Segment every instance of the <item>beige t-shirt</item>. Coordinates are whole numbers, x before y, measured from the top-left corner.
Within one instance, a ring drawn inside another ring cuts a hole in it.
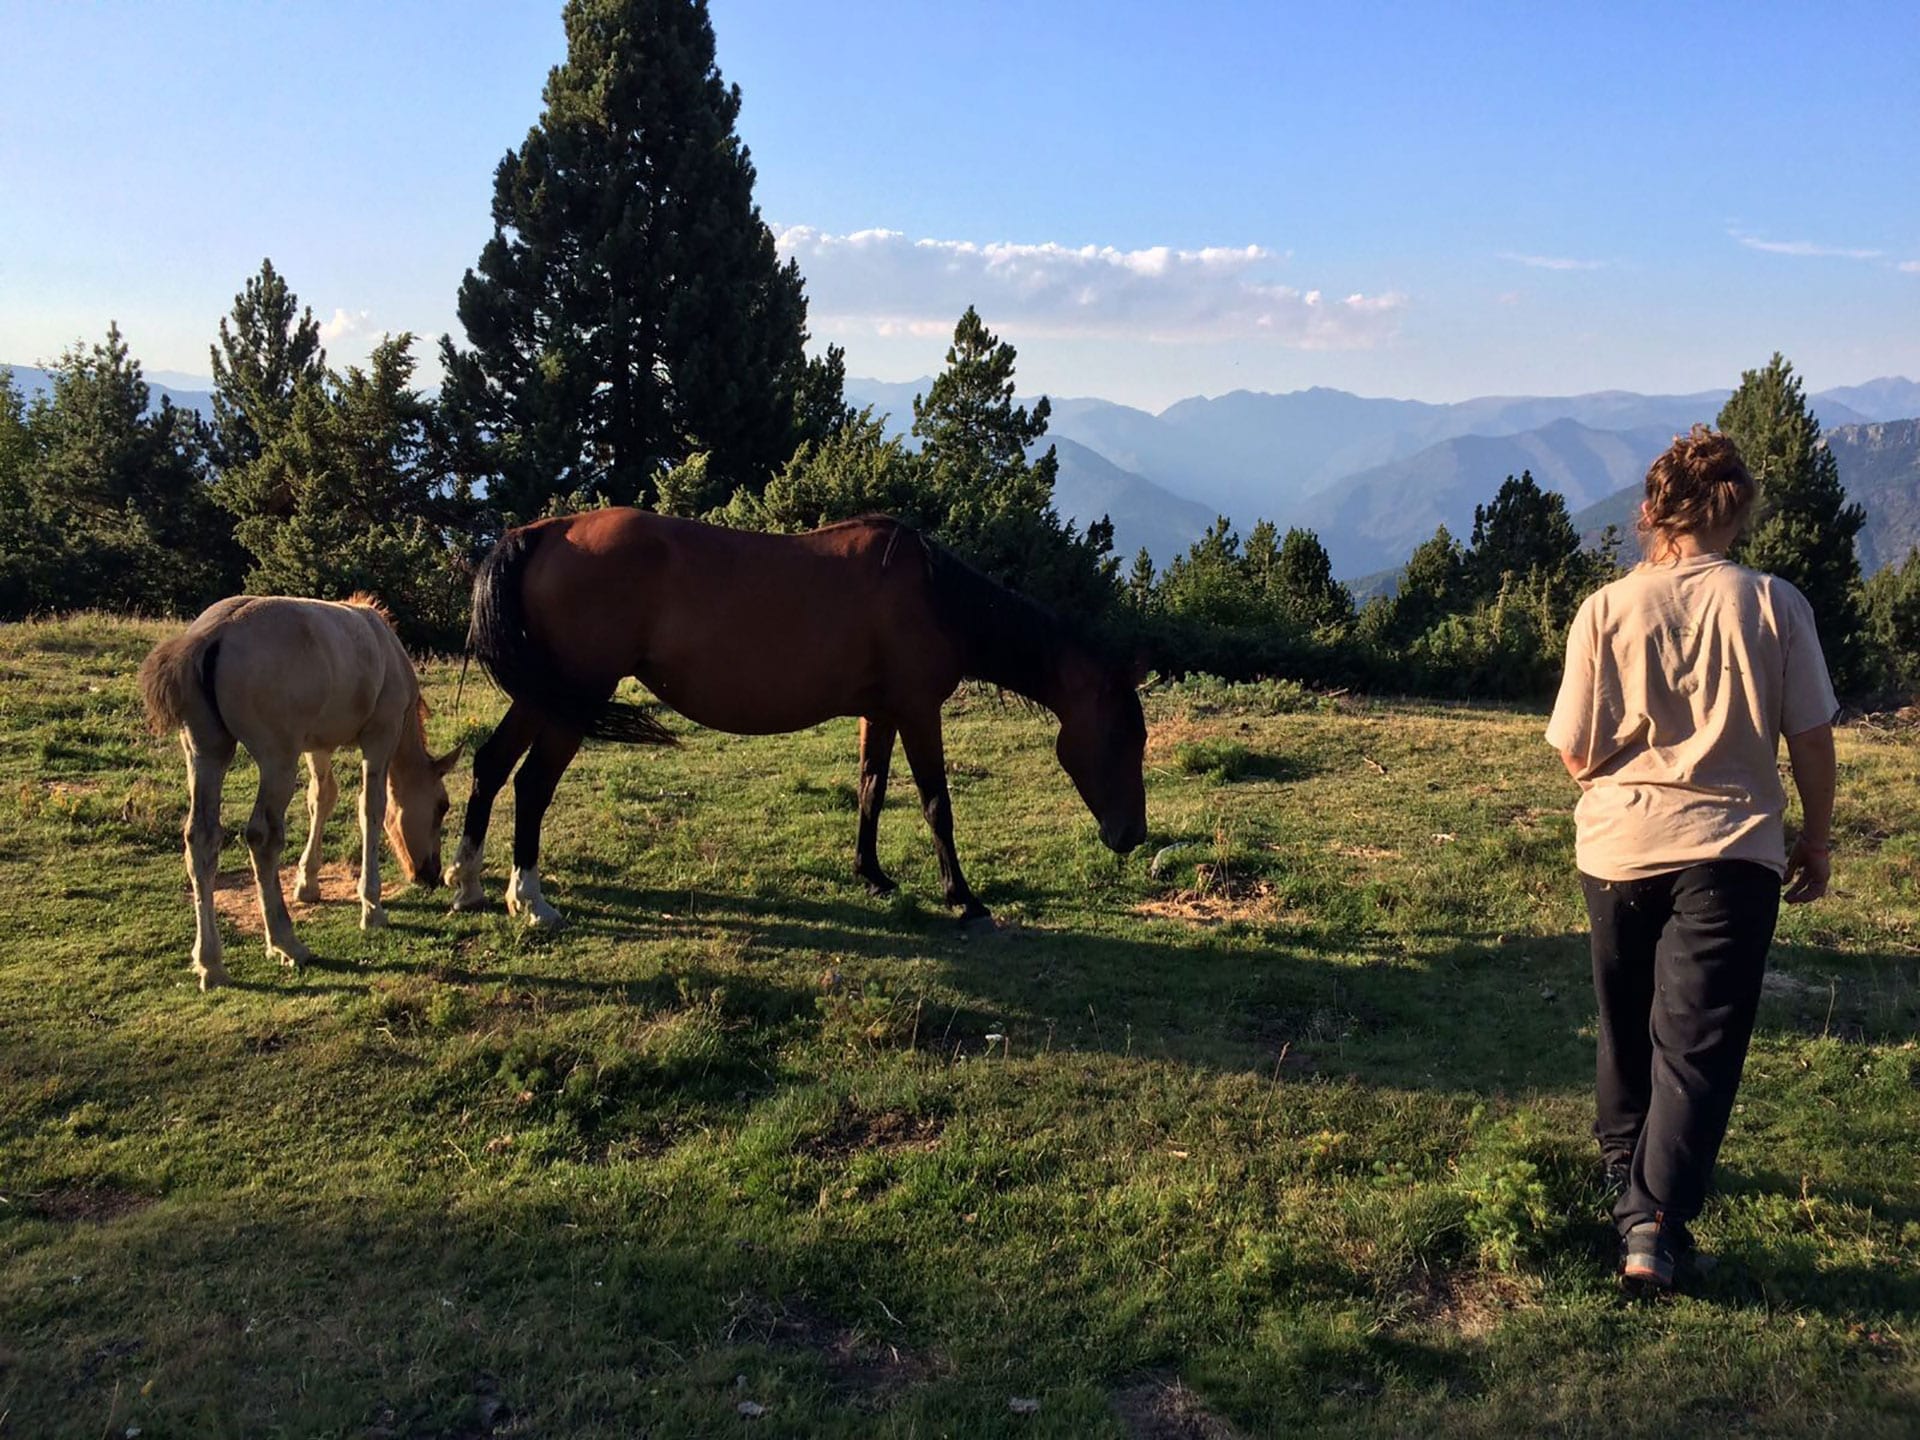
[[[1576,809],[1576,857],[1579,870],[1600,880],[1627,880],[1725,858],[1750,860],[1785,871],[1784,792],[1778,768],[1779,739],[1827,724],[1838,710],[1809,604],[1793,585],[1710,554],[1638,567],[1585,600],[1569,633],[1564,677],[1546,734],[1550,744],[1579,761],[1583,793]]]

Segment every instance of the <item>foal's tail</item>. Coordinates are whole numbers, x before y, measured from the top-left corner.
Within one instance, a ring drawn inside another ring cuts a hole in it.
[[[523,592],[524,570],[547,527],[527,526],[508,531],[494,547],[475,574],[469,647],[484,669],[509,696],[588,736],[645,745],[678,745],[678,737],[643,710],[564,676],[549,652],[527,632]]]
[[[137,673],[150,727],[156,734],[167,734],[184,727],[206,730],[209,721],[220,730],[225,730],[213,693],[214,668],[219,646],[217,634],[194,627],[160,641],[148,654]]]

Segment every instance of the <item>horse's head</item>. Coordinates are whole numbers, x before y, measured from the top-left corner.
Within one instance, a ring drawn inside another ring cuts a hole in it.
[[[1103,663],[1088,657],[1078,657],[1064,668],[1065,684],[1055,710],[1062,721],[1055,754],[1098,823],[1101,841],[1116,852],[1126,854],[1144,841],[1147,829],[1143,769],[1146,728],[1134,676],[1127,666]]]
[[[410,765],[395,763],[388,772],[388,803],[385,819],[386,834],[406,876],[414,883],[437,887],[442,880],[441,833],[450,805],[444,778],[459,761],[462,745],[439,757],[423,755],[423,760]]]

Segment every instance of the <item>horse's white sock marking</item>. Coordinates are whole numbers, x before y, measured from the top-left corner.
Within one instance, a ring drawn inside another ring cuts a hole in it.
[[[561,922],[561,914],[543,899],[537,870],[514,868],[507,893],[507,907],[510,914],[524,915],[530,927],[543,929],[557,927]]]

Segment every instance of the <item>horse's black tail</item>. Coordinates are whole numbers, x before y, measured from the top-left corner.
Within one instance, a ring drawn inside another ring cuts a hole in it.
[[[509,696],[588,736],[637,744],[677,745],[677,737],[638,706],[612,700],[609,695],[564,676],[550,654],[527,632],[522,591],[525,566],[540,541],[544,527],[524,527],[508,531],[483,561],[473,583],[470,646],[483,668]]]

